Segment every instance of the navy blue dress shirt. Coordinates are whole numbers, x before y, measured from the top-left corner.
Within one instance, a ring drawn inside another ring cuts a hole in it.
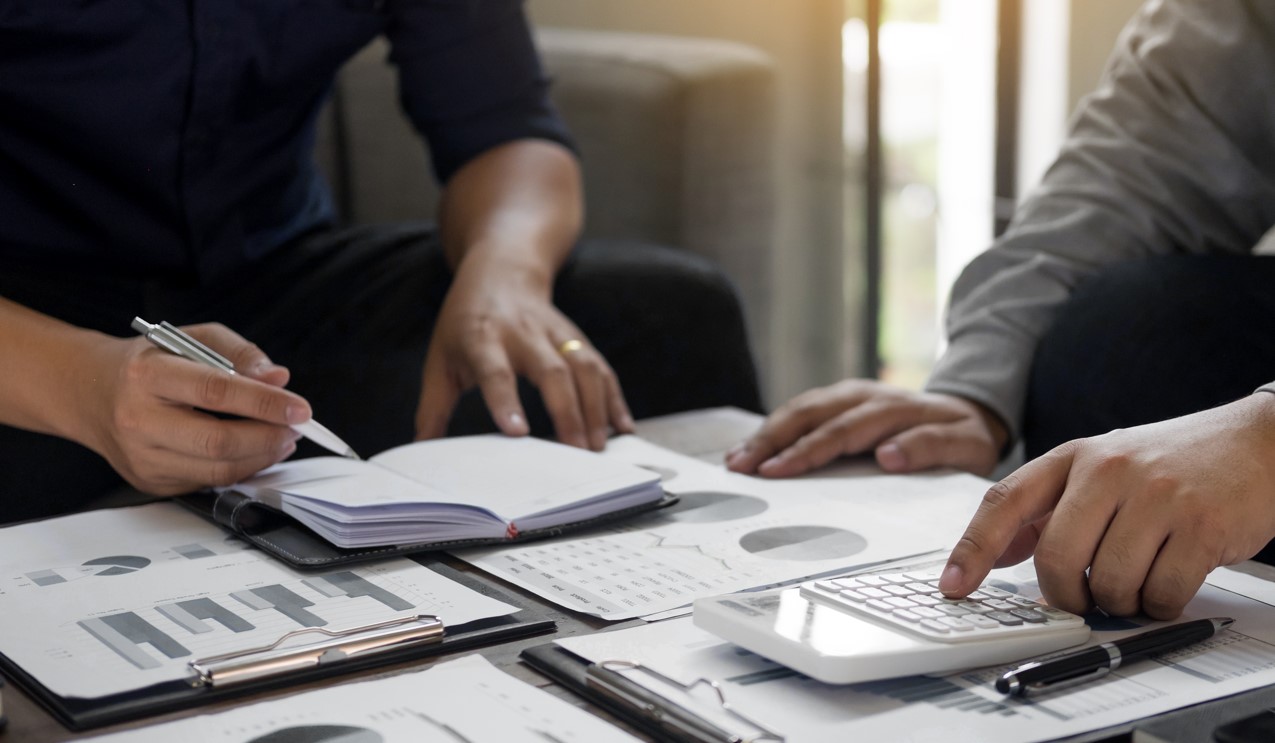
[[[568,143],[568,134],[547,100],[547,86],[519,0],[0,0],[0,265],[45,267],[197,281],[223,278],[301,234],[333,222],[335,210],[313,159],[316,118],[341,64],[380,33],[389,37],[405,112],[428,142],[437,176],[444,181],[475,154],[515,138],[538,137]]]

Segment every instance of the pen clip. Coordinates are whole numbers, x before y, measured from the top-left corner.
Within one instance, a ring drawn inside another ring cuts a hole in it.
[[[235,373],[235,367],[231,361],[165,320],[158,323],[150,323],[139,317],[134,317],[131,327],[156,345],[176,355],[233,373]]]
[[[1012,696],[1036,696],[1047,692],[1051,693],[1060,690],[1069,688],[1094,681],[1107,675],[1114,670],[1113,666],[1103,665],[1087,672],[1060,680],[1031,682],[1024,684],[1014,675],[1016,671],[1022,671],[1021,667],[1015,671],[1007,674],[1001,679],[1007,683],[1006,694]]]
[[[212,365],[219,366],[229,371],[234,371],[234,365],[230,360],[170,323],[166,321],[161,321],[158,326],[169,333],[172,338],[185,346],[196,355],[205,357]]]
[[[188,665],[195,674],[191,686],[224,686],[302,670],[382,652],[442,641],[445,631],[442,620],[433,615],[412,615],[337,631],[320,628],[310,628],[288,632],[269,645],[232,652],[192,661]],[[332,639],[307,645],[279,649],[280,645],[293,638],[312,633],[322,634]]]

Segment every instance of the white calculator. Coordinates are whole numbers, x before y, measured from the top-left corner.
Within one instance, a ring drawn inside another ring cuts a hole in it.
[[[901,676],[943,672],[1011,662],[1083,643],[1091,633],[1083,618],[987,583],[963,600],[945,598],[937,588],[937,572],[923,571],[820,579],[797,587],[761,592],[731,594],[696,600],[693,623],[715,635],[818,680],[830,683],[849,683]]]

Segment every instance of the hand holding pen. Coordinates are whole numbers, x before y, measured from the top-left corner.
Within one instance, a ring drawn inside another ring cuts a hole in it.
[[[311,408],[304,398],[283,388],[289,377],[287,369],[273,364],[259,348],[219,323],[184,327],[188,335],[207,347],[216,349],[239,370],[236,375],[165,352],[141,338],[124,339],[101,336],[77,354],[77,381],[72,390],[79,415],[74,428],[64,434],[96,450],[132,486],[154,495],[174,495],[209,486],[232,484],[286,458],[294,451],[299,434],[288,426],[312,420]]]
[[[152,324],[136,316],[132,323],[132,327],[157,346],[176,355],[231,375],[237,375],[236,367],[231,361],[178,328],[166,322]],[[313,419],[294,423],[289,415],[289,425],[292,430],[331,451],[345,457],[360,459],[352,448],[329,430]]]

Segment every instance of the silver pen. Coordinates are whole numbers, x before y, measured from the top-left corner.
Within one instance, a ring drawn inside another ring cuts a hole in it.
[[[233,374],[237,373],[232,362],[168,322],[162,321],[156,324],[149,323],[138,316],[131,323],[131,327],[157,346],[178,356]],[[350,446],[313,418],[307,422],[289,426],[293,430],[326,449],[351,459],[361,459]]]

